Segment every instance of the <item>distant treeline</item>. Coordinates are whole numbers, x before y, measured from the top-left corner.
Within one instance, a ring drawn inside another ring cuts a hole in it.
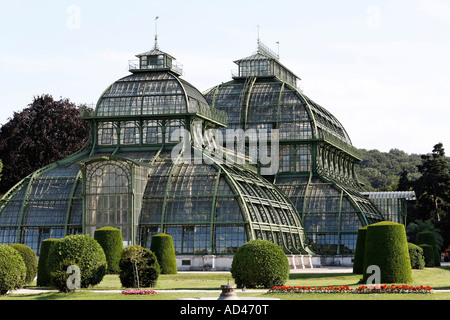
[[[381,152],[377,150],[371,150],[359,149],[362,155],[362,160],[357,166],[357,170],[360,182],[362,182],[367,191],[396,191],[397,189],[400,177],[405,170],[407,171],[409,179],[413,180],[413,181],[420,177],[417,166],[422,164],[421,154],[408,154],[405,152],[398,149],[393,149],[388,152]],[[445,158],[450,164],[450,157]]]

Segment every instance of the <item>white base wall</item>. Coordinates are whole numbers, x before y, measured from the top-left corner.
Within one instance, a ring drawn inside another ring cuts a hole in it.
[[[193,255],[184,255],[182,256],[176,256],[177,265],[178,271],[229,271],[231,267],[233,256],[229,255],[207,255],[203,256]],[[334,266],[349,267],[353,266],[353,260],[354,256],[330,256],[308,255],[286,255],[291,269],[296,269],[319,268],[327,266]]]

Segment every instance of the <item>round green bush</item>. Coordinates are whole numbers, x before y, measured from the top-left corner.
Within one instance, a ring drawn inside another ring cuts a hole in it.
[[[427,244],[433,247],[434,265],[435,266],[440,266],[440,256],[439,251],[434,233],[431,231],[422,231],[424,232],[419,232],[417,235],[417,242],[419,245],[422,244]]]
[[[56,271],[52,271],[50,275],[50,284],[53,288],[58,289],[60,293],[61,292],[65,293],[72,292],[75,290],[70,288],[67,284],[69,275],[67,271],[70,265],[76,265],[75,261],[71,259],[63,259],[65,260],[61,261]]]
[[[48,271],[47,266],[48,255],[51,248],[55,243],[59,241],[59,239],[57,239],[49,238],[42,241],[40,251],[38,264],[37,277],[37,286],[41,287],[45,287],[50,285],[50,275]]]
[[[0,295],[6,295],[8,291],[23,287],[26,276],[27,270],[24,262],[22,257],[19,252],[12,247],[8,245],[0,245]]]
[[[366,238],[367,226],[366,226],[359,229],[358,229],[356,246],[354,259],[353,268],[353,273],[358,274],[363,274],[364,260],[364,256],[365,244]]]
[[[424,257],[425,263],[425,267],[435,267],[435,266],[434,247],[430,245],[426,244],[420,244],[419,247],[421,247],[423,250]]]
[[[24,284],[28,284],[32,282],[36,276],[38,263],[37,255],[35,253],[31,248],[24,244],[17,243],[15,244],[10,244],[10,246],[17,250],[23,258],[25,265],[27,269],[26,275],[25,282]]]
[[[154,253],[149,250],[138,245],[132,245],[123,249],[119,265],[120,269],[119,278],[123,287],[130,288],[151,287],[155,286],[160,273],[160,266]]]
[[[64,272],[67,270],[60,270],[65,265],[61,262],[69,260],[73,261],[81,270],[81,287],[86,288],[91,285],[93,286],[101,282],[107,270],[107,264],[106,257],[99,243],[88,235],[69,235],[55,243],[50,250],[48,257],[47,266],[51,281],[52,283],[52,274],[59,271]],[[67,273],[67,278],[70,276]]]
[[[151,242],[150,250],[154,253],[160,266],[161,270],[161,274],[177,274],[177,268],[175,252],[172,237],[166,234],[161,233],[153,236]]]
[[[253,240],[246,243],[238,249],[233,259],[230,271],[238,288],[241,287],[253,288],[257,287],[270,288],[282,285],[286,282],[289,276],[290,267],[286,255],[278,245],[266,240]]]
[[[408,249],[410,257],[411,267],[413,269],[424,269],[425,265],[425,260],[422,248],[412,243],[408,243]]]
[[[380,269],[380,279],[381,283],[407,283],[412,282],[412,273],[405,229],[404,225],[392,222],[385,221],[370,225],[367,228],[365,248],[363,275],[363,282],[367,282],[368,278],[373,274],[366,273],[369,266],[378,266]]]
[[[108,266],[108,270],[107,270],[109,274],[118,274],[120,270],[119,267],[120,256],[123,249],[123,243],[122,234],[120,230],[109,226],[95,230],[94,239],[100,244],[104,251],[107,260]]]

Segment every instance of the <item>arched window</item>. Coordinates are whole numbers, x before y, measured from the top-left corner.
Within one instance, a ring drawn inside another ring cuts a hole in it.
[[[132,203],[131,168],[125,163],[117,161],[99,161],[88,165],[86,168],[86,224],[87,232],[93,237],[95,229],[105,226],[111,226],[122,230],[122,236],[124,241],[131,241],[132,209]]]

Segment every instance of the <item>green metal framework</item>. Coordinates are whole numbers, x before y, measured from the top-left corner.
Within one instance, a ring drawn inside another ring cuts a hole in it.
[[[235,61],[239,67],[238,73],[234,74],[233,80],[211,88],[204,93],[207,101],[213,108],[225,111],[228,115],[228,128],[255,129],[256,131],[264,129],[270,133],[277,129],[279,136],[279,169],[277,174],[264,177],[269,181],[274,183],[291,199],[302,218],[309,247],[315,252],[321,254],[343,254],[354,253],[358,228],[384,219],[380,212],[370,200],[360,194],[361,189],[355,170],[355,163],[360,160],[358,150],[353,146],[347,133],[339,121],[327,110],[314,102],[297,89],[297,77],[279,62],[276,56],[266,53],[263,47],[258,46],[258,52],[251,56]]]
[[[33,173],[18,184],[0,200],[0,243],[24,243],[39,253],[41,241],[48,237],[59,238],[75,233],[93,234],[98,227],[111,226],[121,229],[125,244],[138,243],[148,248],[152,234],[164,232],[173,236],[176,254],[232,254],[244,243],[253,239],[267,239],[279,244],[287,253],[307,253],[302,223],[292,202],[275,186],[257,174],[255,170],[246,165],[223,163],[212,157],[208,162],[185,162],[184,155],[198,151],[191,144],[185,145],[178,131],[186,129],[192,132],[195,124],[201,123],[201,136],[207,129],[227,126],[227,114],[210,106],[200,92],[180,77],[182,71],[171,56],[155,49],[138,56],[138,64],[130,63],[131,74],[111,84],[103,93],[94,111],[84,110],[82,116],[91,122],[92,132],[89,144],[77,154]],[[173,150],[182,145],[181,151],[175,160]]]
[[[363,192],[362,194],[370,199],[372,203],[376,205],[383,214],[386,220],[406,225],[407,212],[408,206],[408,202],[416,200],[415,191],[398,191],[396,192]]]

